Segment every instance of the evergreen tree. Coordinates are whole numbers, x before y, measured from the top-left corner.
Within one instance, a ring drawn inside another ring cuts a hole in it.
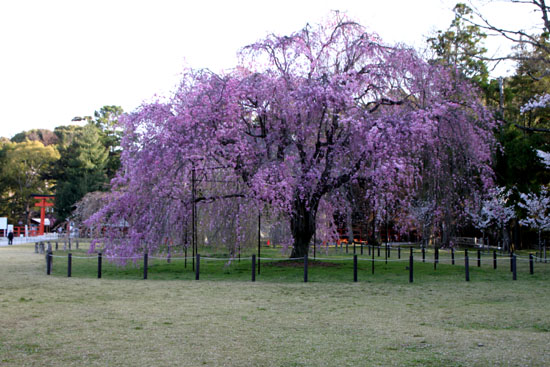
[[[59,219],[65,219],[71,214],[73,205],[78,201],[87,193],[92,191],[105,190],[107,182],[107,177],[105,172],[108,159],[108,152],[101,140],[101,136],[97,127],[90,123],[85,126],[79,128],[74,131],[74,135],[67,134],[65,137],[70,143],[64,146],[60,146],[60,152],[61,156],[56,168],[57,181],[56,194],[56,212]]]

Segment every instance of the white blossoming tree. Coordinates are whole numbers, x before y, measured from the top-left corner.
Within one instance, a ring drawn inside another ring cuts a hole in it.
[[[495,187],[489,191],[486,199],[482,201],[477,209],[469,210],[470,217],[475,227],[482,231],[483,234],[491,228],[496,228],[502,235],[504,249],[508,251],[510,244],[510,240],[507,229],[509,222],[514,218],[515,214],[514,208],[507,205],[511,192],[503,187]]]
[[[546,231],[550,231],[550,191],[548,188],[544,187],[538,195],[534,193],[525,194],[521,194],[521,200],[519,203],[520,207],[526,210],[527,214],[526,218],[520,221],[520,223],[538,231],[538,244],[540,249],[541,243],[541,234]]]

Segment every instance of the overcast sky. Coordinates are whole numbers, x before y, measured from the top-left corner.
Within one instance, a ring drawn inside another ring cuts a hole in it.
[[[209,68],[218,72],[236,65],[236,52],[242,47],[263,37],[269,33],[287,34],[300,29],[307,23],[318,23],[333,10],[343,11],[389,43],[399,42],[423,48],[425,38],[436,30],[448,28],[453,16],[452,9],[457,0],[394,0],[390,1],[370,0],[273,0],[179,1],[157,0],[151,1],[93,0],[1,0],[0,5],[0,136],[10,137],[21,131],[37,128],[52,129],[56,126],[70,124],[72,117],[90,115],[104,105],[120,105],[128,112],[157,95],[166,95],[174,88],[184,67]],[[479,5],[483,13],[505,25],[525,27],[538,19],[528,15],[527,8],[504,4],[481,7],[485,1]],[[490,49],[494,53],[501,41],[493,39]],[[504,66],[498,73],[505,73],[511,66]]]

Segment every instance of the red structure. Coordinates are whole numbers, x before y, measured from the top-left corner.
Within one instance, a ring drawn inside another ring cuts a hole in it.
[[[54,203],[53,202],[55,196],[51,195],[32,195],[33,198],[38,201],[35,205],[36,207],[40,207],[41,208],[40,213],[40,218],[39,235],[43,235],[44,233],[45,215],[45,211],[46,207],[53,207]]]

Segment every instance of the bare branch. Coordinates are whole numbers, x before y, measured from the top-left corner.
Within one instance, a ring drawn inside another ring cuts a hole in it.
[[[518,124],[515,124],[513,125],[522,130],[533,132],[550,133],[550,129],[536,128],[534,128],[522,126]]]

